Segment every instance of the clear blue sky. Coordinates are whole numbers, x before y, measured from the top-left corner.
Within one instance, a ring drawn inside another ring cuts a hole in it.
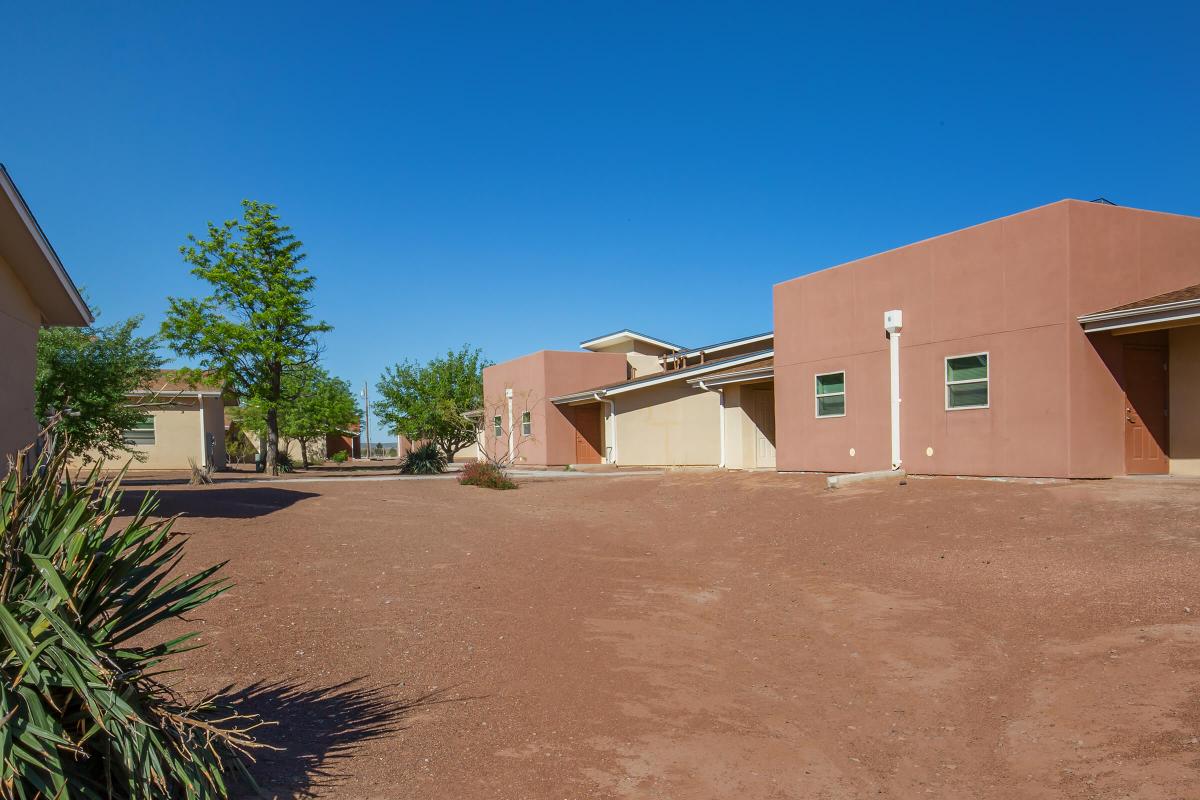
[[[599,3],[222,4],[68,2],[12,5],[1,12],[4,86],[0,154],[70,270],[109,322],[139,312],[156,329],[168,295],[200,291],[176,252],[187,233],[236,214],[242,197],[274,202],[308,248],[319,315],[336,327],[327,340],[327,366],[359,386],[388,364],[470,342],[498,361],[540,348],[572,348],[585,338],[626,326],[690,346],[771,328],[772,283],[1065,196],[1200,215],[1200,4],[949,4],[918,13],[899,3],[868,5]]]

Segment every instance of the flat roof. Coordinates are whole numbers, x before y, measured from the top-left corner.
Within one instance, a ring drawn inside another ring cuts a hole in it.
[[[595,396],[605,397],[719,371],[773,357],[773,348],[726,358],[682,369],[659,373],[627,381],[597,387],[552,398],[551,403],[560,404],[586,400]]]
[[[627,329],[624,329],[581,342],[580,347],[586,349],[612,344],[623,340],[644,342],[671,351],[679,351],[683,347]]]

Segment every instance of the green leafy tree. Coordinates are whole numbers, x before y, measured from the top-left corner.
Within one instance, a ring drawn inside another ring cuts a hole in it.
[[[56,412],[66,411],[58,427],[69,443],[70,453],[73,457],[109,459],[121,453],[133,453],[123,434],[144,418],[146,409],[132,403],[129,393],[144,387],[155,379],[162,364],[155,336],[137,336],[142,317],[136,316],[113,325],[82,328],[43,328],[38,335],[35,387],[35,412],[44,425]]]
[[[373,410],[394,434],[400,434],[411,440],[432,440],[450,461],[455,452],[475,441],[475,425],[463,416],[466,412],[482,408],[483,402],[482,369],[489,364],[482,357],[480,350],[465,345],[458,351],[448,351],[444,358],[435,358],[424,364],[413,361],[405,361],[386,369],[376,388],[379,398],[373,405]]]
[[[242,220],[230,220],[220,225],[209,223],[205,240],[190,235],[181,252],[192,273],[210,285],[212,293],[200,299],[169,298],[170,307],[162,329],[163,337],[180,355],[199,360],[201,369],[221,377],[238,395],[263,407],[266,433],[266,470],[278,475],[279,410],[288,399],[284,387],[288,376],[314,367],[320,354],[318,336],[332,327],[313,320],[311,294],[316,280],[302,264],[306,257],[301,243],[280,220],[272,205],[245,199]]]
[[[360,421],[361,413],[358,402],[347,381],[329,375],[325,370],[315,367],[286,376],[283,385],[284,399],[279,407],[278,420],[280,437],[299,442],[304,468],[309,466],[308,454],[312,445],[328,434],[347,429]],[[252,399],[243,406],[239,414],[239,421],[243,427],[261,436],[265,434],[267,417],[265,403]]]

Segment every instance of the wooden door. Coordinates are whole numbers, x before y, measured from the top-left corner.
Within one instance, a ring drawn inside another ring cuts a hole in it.
[[[1167,348],[1126,345],[1124,349],[1124,380],[1126,396],[1124,407],[1125,421],[1125,463],[1127,474],[1161,474],[1170,471],[1167,453],[1168,421]]]
[[[601,454],[602,444],[602,420],[600,404],[588,404],[574,407],[575,437],[575,463],[582,464],[598,464],[602,462]]]
[[[753,401],[755,430],[755,451],[756,467],[763,468],[774,468],[776,464],[774,391],[752,390]]]

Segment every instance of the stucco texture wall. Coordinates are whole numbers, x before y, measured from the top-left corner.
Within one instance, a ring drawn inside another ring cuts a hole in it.
[[[575,462],[575,431],[570,407],[559,407],[549,401],[554,397],[625,381],[629,367],[625,355],[619,353],[541,351],[486,368],[484,372],[484,446],[493,457],[503,457],[508,450],[510,424],[505,389],[513,389],[512,421],[515,461],[518,465],[561,466]],[[531,436],[522,436],[521,417],[524,411],[531,413]],[[494,436],[493,416],[501,416],[501,437]]]
[[[889,432],[888,344],[881,326],[884,311],[898,307],[905,314],[901,346],[901,454],[906,468],[916,473],[985,475],[1103,477],[1123,473],[1123,390],[1100,352],[1107,345],[1084,334],[1075,317],[1200,282],[1200,220],[1075,201],[1064,201],[917,243],[775,286],[775,355],[778,463],[780,470],[858,471],[888,468],[890,461]],[[954,410],[945,409],[945,357],[989,352],[989,408]],[[846,416],[838,418],[815,418],[814,375],[833,371],[846,372]]]
[[[0,257],[0,474],[8,470],[5,457],[32,443],[38,431],[34,410],[34,381],[36,366],[36,346],[41,317],[40,311],[21,282],[8,264]]]
[[[693,388],[683,380],[669,383],[612,397],[617,413],[618,464],[623,465],[690,466],[717,465],[720,457],[719,418],[720,408],[718,394]]]

